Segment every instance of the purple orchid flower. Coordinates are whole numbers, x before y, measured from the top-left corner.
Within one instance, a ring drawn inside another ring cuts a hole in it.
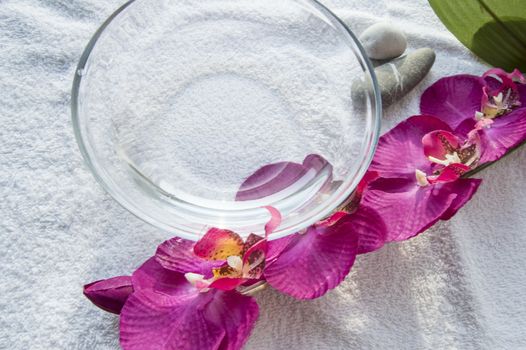
[[[131,295],[133,291],[132,281],[130,276],[119,276],[108,279],[96,281],[84,286],[84,295],[98,307],[108,312],[119,314],[127,299]]]
[[[191,348],[210,349],[239,349],[245,342],[258,316],[258,308],[254,298],[240,294],[237,288],[264,280],[277,289],[298,299],[309,299],[319,297],[338,285],[345,277],[353,265],[356,255],[376,250],[384,244],[386,235],[385,225],[375,210],[357,204],[369,182],[377,177],[376,173],[370,172],[359,185],[357,192],[348,205],[339,212],[299,233],[275,240],[267,241],[267,237],[281,222],[280,212],[271,207],[266,207],[272,217],[265,227],[266,237],[250,234],[245,242],[234,232],[223,229],[212,228],[197,242],[176,238],[166,241],[159,246],[154,257],[145,262],[131,277],[123,276],[95,282],[85,286],[85,295],[96,305],[108,311],[120,314],[120,339],[123,349],[187,349]],[[281,186],[286,182],[306,176],[311,176],[310,171],[330,166],[322,157],[310,155],[302,165],[285,162],[268,165],[243,183],[258,190],[243,192],[245,201]],[[279,166],[280,176],[262,179],[261,174],[275,171]]]
[[[368,172],[345,207],[328,218],[313,225],[302,232],[279,239],[269,241],[264,278],[272,287],[284,293],[299,299],[313,299],[321,296],[341,283],[353,265],[356,255],[376,250],[384,245],[386,234],[385,225],[377,213],[370,208],[357,206],[369,182],[377,177],[376,172]],[[237,196],[237,200],[250,200],[279,192],[300,179],[324,168],[332,169],[329,163],[319,155],[308,155],[302,163],[282,162],[266,165],[258,170],[244,181]]]
[[[204,290],[189,282],[185,274],[164,268],[155,258],[150,258],[132,276],[134,291],[128,298],[120,314],[120,343],[124,350],[135,349],[139,350],[154,349],[238,349],[242,347],[255,323],[259,312],[255,298],[242,295],[236,291],[225,291],[217,289]]]
[[[362,199],[362,204],[376,211],[381,217],[387,227],[387,241],[398,241],[410,238],[422,232],[441,219],[446,220],[453,216],[473,195],[482,181],[478,179],[464,179],[459,177],[477,164],[480,152],[479,140],[475,137],[471,139],[463,139],[456,136],[445,122],[430,116],[414,116],[401,123],[381,137],[370,170],[377,172],[380,177],[371,183]]]
[[[240,294],[235,288],[245,283],[260,279],[263,273],[267,248],[267,240],[251,233],[245,242],[233,231],[211,228],[200,241],[194,242],[178,238],[170,239],[159,246],[155,256],[147,261],[129,277],[123,276],[95,282],[85,286],[85,295],[96,305],[108,311],[120,314],[120,341],[123,349],[239,349],[243,345],[255,323],[259,313],[257,304],[254,298]],[[279,212],[268,206],[271,218],[265,227],[267,235],[279,225],[281,218]]]
[[[526,79],[517,69],[509,74],[501,69],[495,68],[488,71],[481,77],[470,75],[459,75],[443,78],[439,80],[425,91],[421,98],[420,110],[422,114],[435,116],[446,122],[458,134],[468,137],[468,133],[479,133],[482,151],[480,162],[483,163],[499,159],[511,148],[516,146],[526,139]]]
[[[264,277],[271,286],[284,293],[299,299],[311,299],[319,297],[340,284],[347,275],[354,263],[357,254],[361,254],[379,249],[385,243],[386,229],[383,221],[375,211],[367,207],[363,206],[353,213],[337,212],[327,219],[311,226],[303,232],[269,242],[269,252]]]

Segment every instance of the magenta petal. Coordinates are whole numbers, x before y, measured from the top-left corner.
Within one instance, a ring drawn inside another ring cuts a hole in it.
[[[180,286],[191,286],[181,272],[166,269],[153,257],[142,264],[132,275],[132,283],[135,292],[144,290],[153,291],[160,295],[159,299],[168,298],[172,295],[176,295]]]
[[[521,107],[526,107],[526,84],[517,84],[517,91],[519,95],[519,100],[521,104]]]
[[[120,322],[120,345],[125,350],[143,350],[186,349],[190,350],[197,349],[217,349],[225,337],[225,330],[220,326],[212,322],[207,321],[203,308],[210,302],[212,296],[205,293],[196,296],[197,291],[193,292],[186,290],[180,292],[178,296],[162,303],[157,298],[158,294],[150,291],[135,292],[128,300],[121,313]]]
[[[378,172],[381,177],[395,177],[406,176],[414,178],[416,168],[425,172],[431,172],[431,163],[425,156],[423,151],[422,142],[423,136],[433,131],[438,130],[451,131],[448,125],[439,119],[429,116],[413,116],[402,122],[381,137],[378,144],[376,152],[369,170]]]
[[[460,148],[460,143],[458,138],[452,133],[447,131],[439,130],[435,130],[423,136],[422,141],[424,153],[427,158],[431,156],[438,159],[443,160],[445,159],[445,155],[451,153],[456,149]]]
[[[363,254],[375,251],[383,246],[387,237],[387,229],[380,215],[375,211],[367,206],[361,205],[355,213],[351,214],[352,231],[358,234],[359,238],[357,254]]]
[[[108,279],[93,282],[84,286],[84,295],[95,305],[104,310],[112,313],[119,314],[126,300],[133,291],[131,276],[119,276]]]
[[[164,268],[183,273],[191,272],[201,274],[208,278],[212,277],[212,269],[221,265],[222,261],[208,261],[195,255],[193,249],[195,242],[179,238],[173,238],[162,243],[157,249],[155,258]]]
[[[518,145],[526,139],[526,108],[519,108],[505,115],[494,119],[494,121],[489,128],[484,128],[479,131],[480,134],[482,153],[480,162],[483,163],[500,159],[508,150]]]
[[[451,128],[455,129],[463,120],[470,118],[474,118],[476,112],[480,110],[482,98],[482,89],[485,84],[483,79],[479,77],[471,75],[456,75],[450,77],[442,78],[429,87],[422,95],[420,103],[420,110],[422,114],[432,115],[437,117],[449,124]]]
[[[220,278],[212,282],[209,286],[209,288],[213,288],[225,291],[229,291],[234,289],[246,282],[246,279],[242,278],[230,278],[226,277],[224,278]]]
[[[225,260],[230,256],[237,255],[241,255],[244,248],[244,243],[241,237],[236,233],[230,230],[215,228],[210,228],[202,238],[194,244],[193,250],[195,255],[200,258],[207,260],[214,260],[218,261]]]
[[[266,266],[267,266],[277,259],[282,252],[286,249],[291,242],[295,239],[295,235],[290,235],[277,239],[268,241],[267,246],[266,262]]]
[[[291,162],[280,162],[271,164],[264,166],[248,177],[242,184],[236,196],[236,201],[242,201],[258,199],[274,194],[289,187],[300,180],[307,180],[312,177],[324,168],[328,168],[332,173],[332,168],[328,162],[320,156],[316,155],[309,155],[304,159],[303,164],[299,164]]]
[[[373,182],[363,199],[363,204],[374,210],[382,217],[387,229],[386,242],[406,240],[422,232],[437,222],[451,205],[456,196],[453,191],[454,187],[450,183],[426,186],[422,187],[417,184],[415,180],[402,178],[382,178]]]
[[[207,319],[219,324],[225,329],[226,335],[218,350],[237,350],[242,348],[249,336],[254,326],[259,314],[259,309],[256,300],[252,297],[242,295],[237,292],[229,292],[215,291],[213,301],[207,306],[206,313]]]
[[[258,315],[258,306],[253,298],[241,295],[235,291],[227,292],[212,290],[205,292],[200,292],[187,281],[183,274],[162,268],[154,259],[151,259],[134,273],[134,285],[141,285],[127,301],[121,313],[120,322],[120,336],[121,346],[126,350],[132,349],[143,350],[154,349],[158,350],[169,349],[238,349],[242,347],[255,323]]]
[[[519,80],[520,82],[524,83],[524,78],[520,72],[516,68],[512,73],[508,73],[500,68],[492,68],[483,74],[483,78],[485,78],[486,82],[491,81],[491,80],[496,81],[495,77],[501,80],[499,81],[496,89],[494,88],[496,84],[490,84],[494,86],[492,86],[492,95],[495,95],[500,92],[506,89],[511,89],[517,91],[517,85],[513,79],[515,78]]]
[[[455,181],[461,177],[465,173],[470,170],[469,166],[459,163],[454,163],[445,167],[438,176],[428,176],[429,182],[433,184],[442,183],[447,183]]]
[[[288,244],[273,262],[269,263],[265,271],[265,278],[270,285],[280,291],[299,299],[313,299],[321,296],[331,289],[335,288],[345,277],[349,272],[354,262],[358,247],[358,236],[353,230],[351,217],[345,217],[332,226],[310,226],[306,233],[292,235]],[[272,241],[270,246],[272,250]]]
[[[470,200],[477,190],[482,181],[481,179],[460,179],[449,185],[452,191],[457,194],[450,206],[446,211],[440,218],[442,220],[448,220],[455,215],[458,210],[462,207]]]
[[[281,213],[275,208],[271,206],[265,206],[264,208],[268,210],[270,214],[271,218],[265,226],[265,235],[267,236],[273,232],[281,223],[282,219]]]

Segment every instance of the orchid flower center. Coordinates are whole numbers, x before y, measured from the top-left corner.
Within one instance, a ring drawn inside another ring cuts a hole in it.
[[[427,178],[427,174],[424,172],[418,169],[415,170],[415,175],[417,182],[418,185],[422,187],[428,186],[430,183]]]
[[[418,185],[424,187],[433,184],[455,181],[467,171],[475,166],[480,157],[479,138],[478,133],[470,133],[467,139],[463,141],[451,132],[442,130],[436,130],[427,134],[421,139],[424,147],[424,153],[426,157],[432,164],[430,168],[433,173],[429,175],[420,169],[415,169],[415,177]]]
[[[462,163],[462,162],[457,152],[456,151],[452,153],[445,154],[445,159],[439,159],[432,156],[427,157],[431,162],[442,165],[447,166],[454,163]]]
[[[211,281],[204,278],[205,277],[201,274],[193,273],[186,273],[184,276],[189,283],[196,288],[201,292],[208,292]]]
[[[449,136],[444,133],[437,133],[436,135],[438,140],[441,144],[443,151],[442,159],[429,155],[427,158],[433,163],[446,167],[452,164],[463,164],[471,167],[478,159],[480,157],[477,136],[476,134],[472,134],[468,135],[468,139],[461,144],[456,140],[452,141],[451,139],[453,135]]]
[[[520,106],[520,102],[517,93],[511,89],[507,89],[503,92],[505,93],[501,92],[494,96],[488,97],[487,102],[480,107],[482,111],[476,113],[476,118],[479,120],[485,118],[493,119],[500,116],[510,112],[514,108]]]
[[[483,92],[481,104],[481,109],[475,113],[476,120],[481,121],[485,119],[493,119],[510,112],[515,108],[521,106],[518,92],[516,82],[525,83],[526,79],[518,70],[508,73],[500,69],[491,69],[482,76],[487,77],[492,76],[502,85],[494,91],[488,92],[488,86],[483,87]],[[491,124],[485,123],[483,127],[490,127]]]

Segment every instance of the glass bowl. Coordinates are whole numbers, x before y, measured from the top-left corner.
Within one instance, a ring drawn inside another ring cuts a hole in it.
[[[298,231],[327,216],[345,201],[356,187],[369,164],[377,142],[381,110],[379,92],[372,67],[354,34],[327,8],[314,0],[165,0],[136,0],[128,2],[111,15],[92,38],[82,56],[74,79],[72,95],[72,115],[76,138],[87,164],[99,182],[121,205],[143,220],[179,237],[198,240],[210,226],[232,229],[245,238],[251,231],[260,235],[270,215],[264,206],[273,206],[281,212],[284,220],[270,238],[278,238]],[[352,89],[354,81],[367,81],[371,88],[358,93]]]

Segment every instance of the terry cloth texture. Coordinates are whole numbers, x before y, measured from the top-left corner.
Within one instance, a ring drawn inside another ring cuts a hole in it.
[[[155,248],[167,235],[137,219],[122,208],[101,189],[84,164],[74,138],[70,118],[70,90],[76,64],[85,45],[98,26],[124,0],[0,0],[0,267],[0,349],[118,349],[118,318],[94,307],[82,294],[82,285],[91,281],[129,273],[154,252]],[[472,201],[449,222],[440,223],[420,236],[407,242],[390,244],[377,252],[359,257],[352,272],[341,286],[315,301],[300,302],[269,289],[257,295],[262,314],[245,349],[526,349],[526,187],[526,147],[479,174],[485,181]],[[379,21],[393,21],[407,33],[410,50],[429,46],[438,52],[433,70],[416,89],[384,113],[383,130],[387,130],[403,119],[418,112],[418,100],[424,89],[440,77],[461,73],[480,74],[488,68],[460,44],[439,21],[425,0],[324,0],[358,35],[368,26]]]

